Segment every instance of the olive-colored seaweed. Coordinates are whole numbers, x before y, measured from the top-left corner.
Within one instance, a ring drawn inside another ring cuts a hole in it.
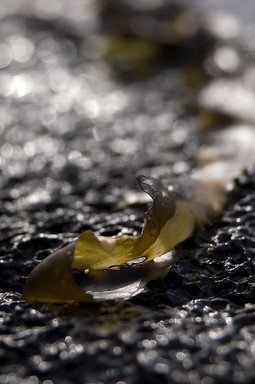
[[[88,230],[84,232],[72,243],[50,255],[33,270],[27,280],[22,298],[30,302],[52,303],[57,302],[87,302],[100,301],[108,299],[127,299],[141,292],[149,281],[165,274],[174,263],[175,259],[173,249],[176,245],[182,242],[192,235],[196,227],[201,224],[201,216],[205,216],[202,209],[198,209],[197,195],[200,199],[200,194],[195,193],[193,203],[188,203],[177,199],[173,192],[164,187],[158,179],[142,176],[138,176],[139,187],[152,198],[152,203],[145,216],[144,227],[140,236],[105,237],[99,236]],[[74,278],[74,270],[84,271],[84,290],[77,285]],[[208,211],[207,204],[203,210]],[[199,207],[204,206],[200,201]]]

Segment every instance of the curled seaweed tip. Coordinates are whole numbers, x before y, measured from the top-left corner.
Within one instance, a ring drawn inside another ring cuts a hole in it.
[[[143,291],[148,281],[166,274],[174,262],[173,248],[192,234],[195,224],[194,215],[187,205],[177,201],[173,193],[164,187],[158,179],[138,175],[137,180],[142,190],[152,198],[151,206],[145,216],[144,227],[140,236],[105,237],[97,235],[89,230],[85,231],[72,243],[50,255],[33,270],[28,277],[22,297],[25,301],[46,303],[87,302],[101,301],[111,299],[127,299]],[[84,282],[82,287],[77,285],[74,278],[74,270],[83,271]]]

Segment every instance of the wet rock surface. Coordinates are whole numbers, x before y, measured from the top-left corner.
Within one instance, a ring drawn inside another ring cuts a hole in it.
[[[126,302],[68,308],[58,313],[41,304],[31,305],[20,300],[26,279],[31,270],[50,253],[70,242],[86,228],[103,235],[139,234],[142,227],[145,204],[131,205],[132,195],[139,202],[135,180],[137,173],[160,177],[165,183],[174,184],[176,179],[189,175],[190,171],[200,165],[199,148],[208,143],[206,132],[214,125],[225,130],[237,121],[253,124],[252,115],[246,119],[233,108],[199,104],[199,95],[214,78],[252,79],[253,51],[236,38],[217,35],[215,29],[203,26],[187,37],[184,33],[176,39],[176,30],[165,34],[158,28],[172,17],[180,32],[183,19],[193,21],[195,16],[185,9],[164,5],[169,11],[158,11],[154,26],[158,32],[157,55],[150,44],[151,36],[147,36],[146,55],[136,60],[128,57],[129,67],[124,66],[121,54],[109,49],[108,56],[101,51],[103,42],[111,47],[117,42],[108,38],[107,22],[119,11],[108,1],[108,8],[94,14],[93,25],[85,34],[83,24],[43,13],[40,7],[26,14],[18,10],[3,13],[0,26],[1,44],[0,67],[0,131],[1,135],[0,150],[0,299],[1,324],[0,333],[0,383],[91,383],[204,383],[252,383],[254,379],[254,278],[254,233],[255,201],[254,188],[255,172],[252,166],[238,178],[228,196],[228,203],[223,215],[205,228],[201,233],[176,248],[180,260],[163,279],[150,282],[146,292]],[[128,35],[140,40],[140,28],[130,30],[130,18],[126,17],[125,29],[113,31],[121,41]],[[223,43],[230,51],[230,66],[222,66],[222,51],[218,52]],[[187,61],[182,58],[199,42],[201,48],[199,56]],[[151,20],[151,10],[143,10],[144,26]],[[96,26],[104,35],[96,35]],[[121,14],[128,12],[122,4]],[[248,93],[253,85],[249,80]],[[245,48],[245,58],[240,54]]]

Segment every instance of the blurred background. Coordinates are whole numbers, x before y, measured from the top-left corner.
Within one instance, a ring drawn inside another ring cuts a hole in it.
[[[0,155],[1,189],[11,183],[17,184],[12,193],[14,200],[26,195],[25,201],[48,201],[56,186],[53,181],[62,180],[61,194],[85,194],[85,201],[89,204],[97,201],[95,192],[91,193],[91,182],[98,189],[106,191],[110,180],[114,179],[115,188],[114,193],[121,194],[119,190],[123,183],[132,186],[135,175],[140,172],[166,178],[187,173],[199,164],[198,151],[209,140],[200,133],[221,127],[234,120],[253,124],[255,120],[253,89],[255,85],[254,58],[255,54],[253,21],[255,13],[253,2],[246,0],[241,5],[236,1],[127,1],[123,0],[113,1],[57,1],[7,0],[1,2],[0,13],[1,20],[0,31],[0,129],[1,141]],[[215,153],[207,155],[200,161],[208,161],[210,156],[215,159]],[[49,188],[44,187],[47,180]]]

